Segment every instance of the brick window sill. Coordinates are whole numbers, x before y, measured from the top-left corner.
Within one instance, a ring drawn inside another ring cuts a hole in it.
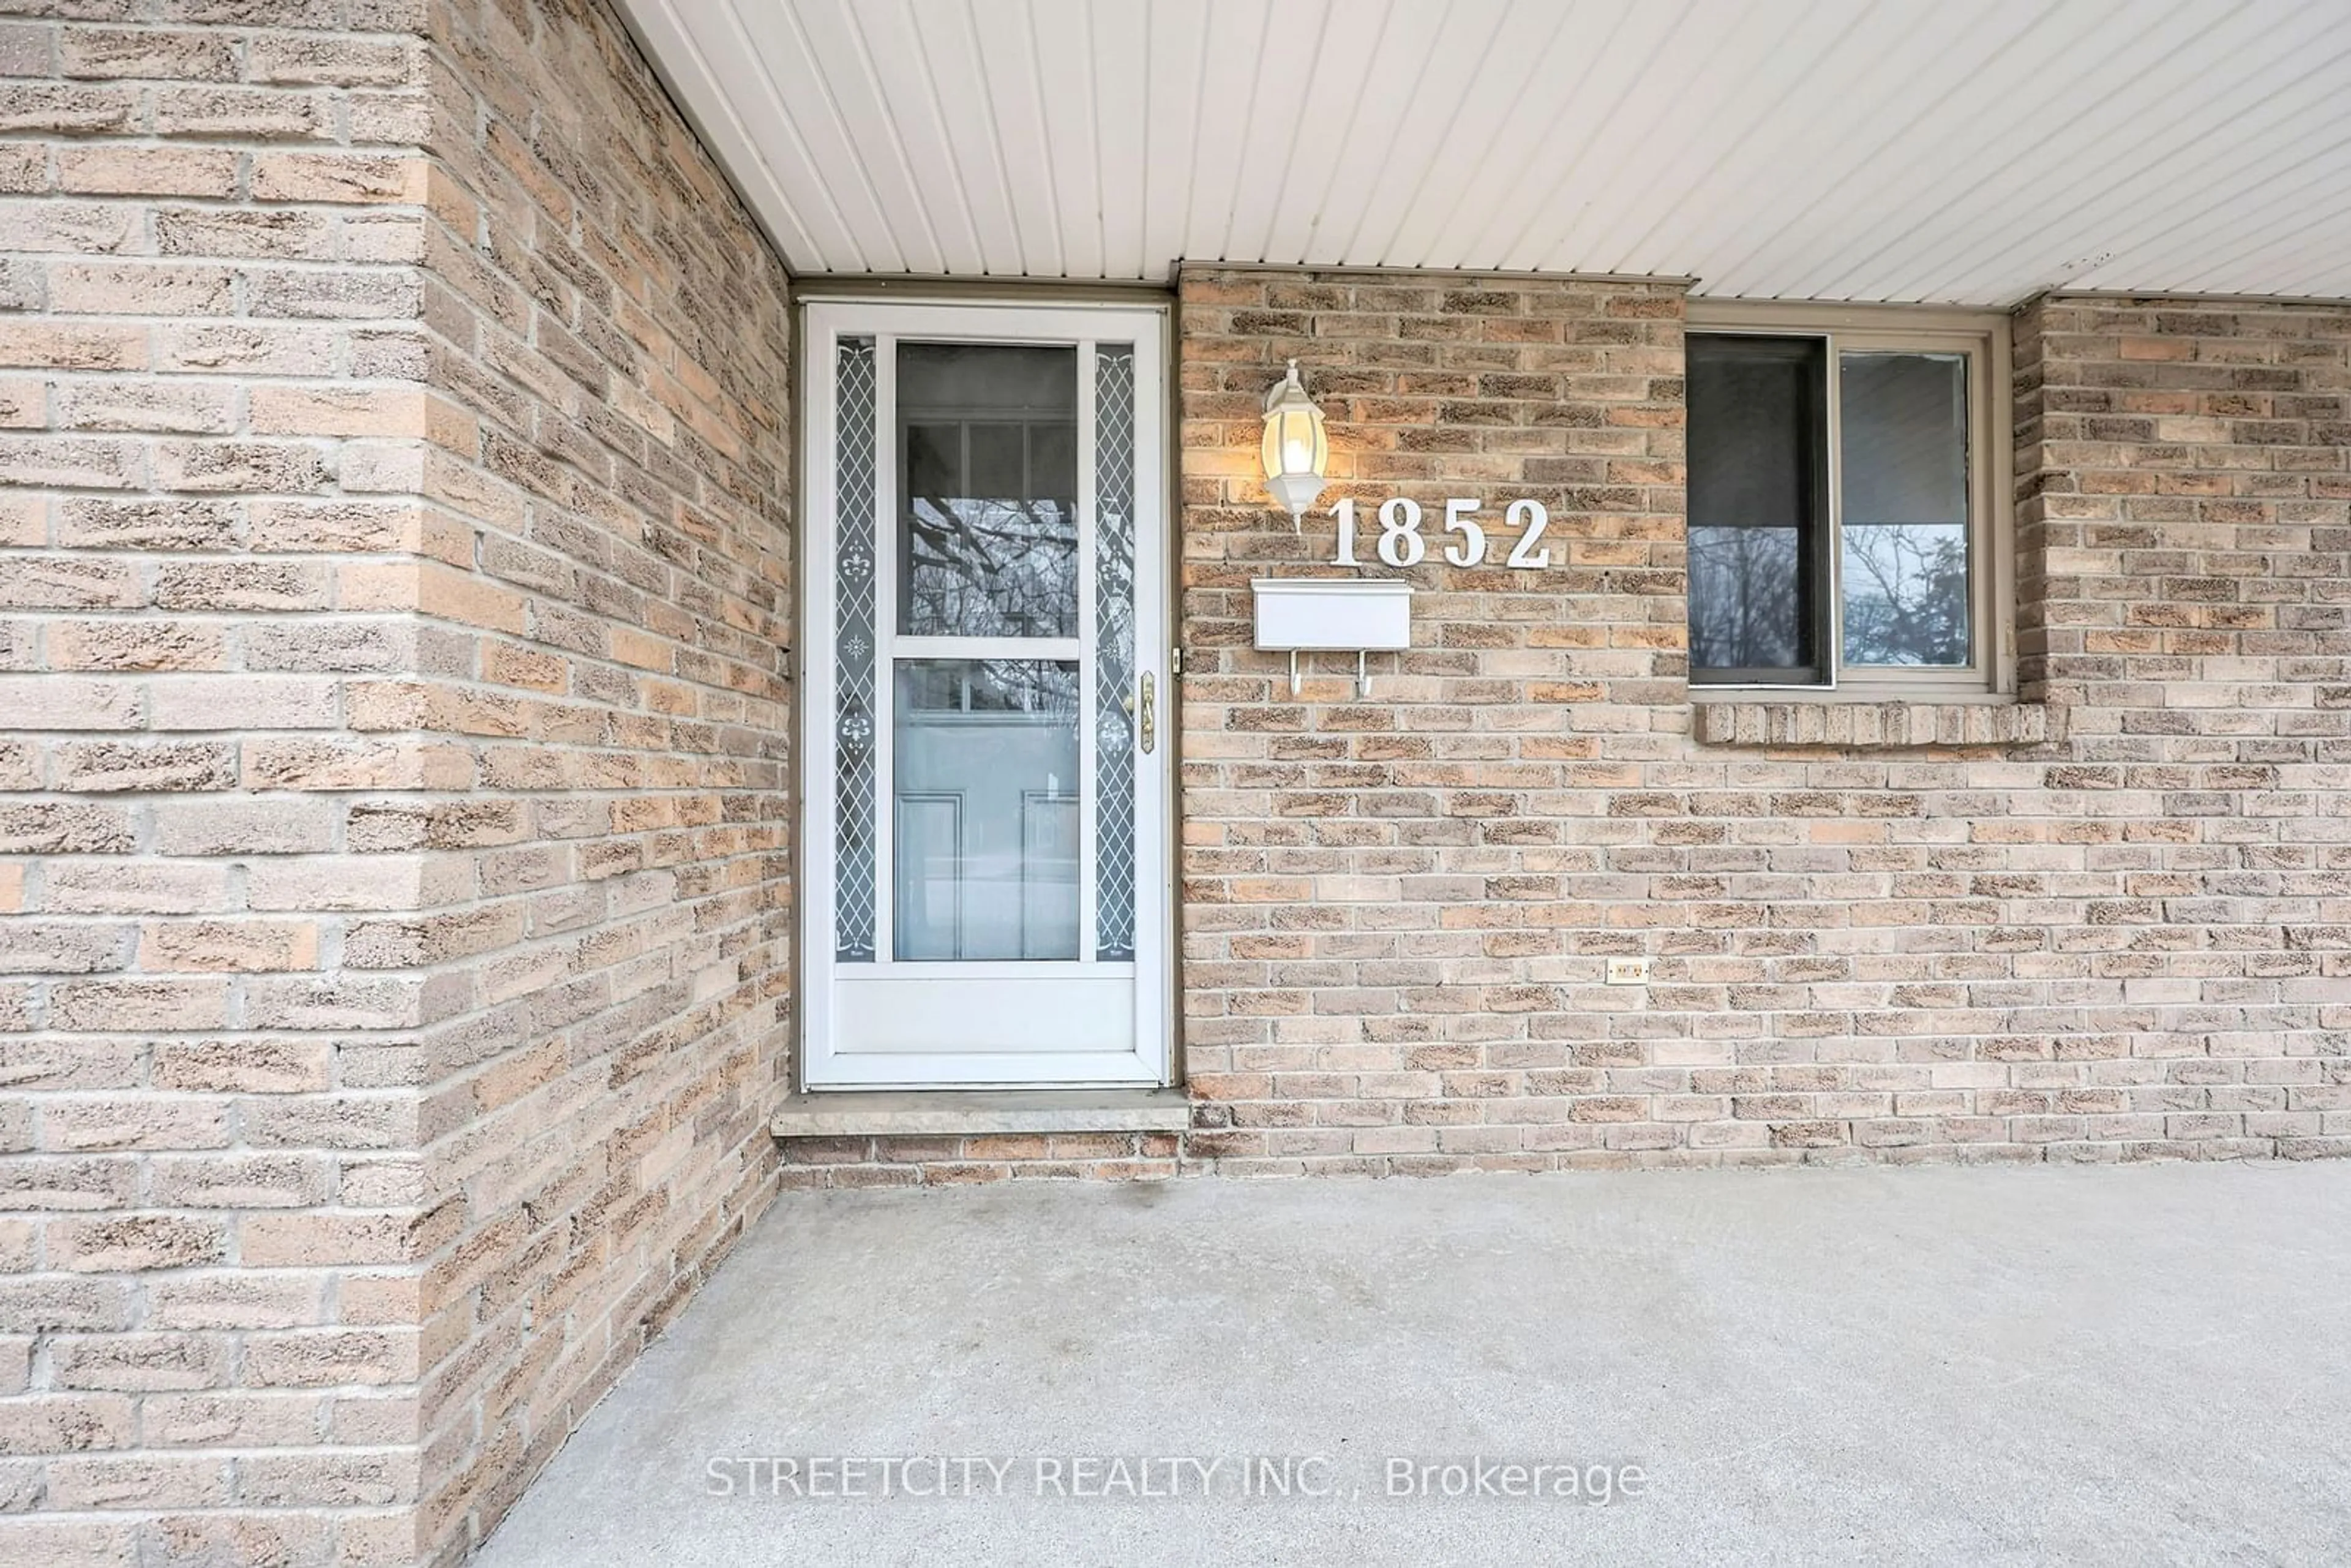
[[[2063,709],[2038,703],[1977,699],[1967,701],[1762,698],[1753,695],[1694,699],[1694,737],[1703,744],[1782,747],[1816,747],[1857,749],[1886,749],[2032,745],[2063,738]]]

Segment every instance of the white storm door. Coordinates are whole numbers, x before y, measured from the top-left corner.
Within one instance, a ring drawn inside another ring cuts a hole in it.
[[[804,332],[803,1033],[807,1087],[1157,1085],[1169,1068],[1167,743],[1173,710],[1165,660],[1163,313],[1149,310],[820,302],[807,307]]]

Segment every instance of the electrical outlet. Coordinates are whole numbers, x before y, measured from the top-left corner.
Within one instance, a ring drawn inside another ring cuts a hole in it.
[[[1651,959],[1646,956],[1632,957],[1608,957],[1605,962],[1605,983],[1612,985],[1646,985],[1651,978]]]

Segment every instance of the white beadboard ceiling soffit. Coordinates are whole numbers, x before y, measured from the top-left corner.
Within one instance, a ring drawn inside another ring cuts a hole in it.
[[[1163,280],[1176,261],[1694,275],[1706,295],[2004,306],[2051,287],[2351,298],[2351,3],[2341,0],[622,0],[639,37],[797,272]]]

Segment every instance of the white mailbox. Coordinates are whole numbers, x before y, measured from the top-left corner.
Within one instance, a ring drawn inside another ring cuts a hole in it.
[[[1410,585],[1403,581],[1300,578],[1251,580],[1255,612],[1255,646],[1259,650],[1290,653],[1290,689],[1296,694],[1300,682],[1297,656],[1301,652],[1352,652],[1357,654],[1358,695],[1369,695],[1364,655],[1370,651],[1401,651],[1410,647]]]

